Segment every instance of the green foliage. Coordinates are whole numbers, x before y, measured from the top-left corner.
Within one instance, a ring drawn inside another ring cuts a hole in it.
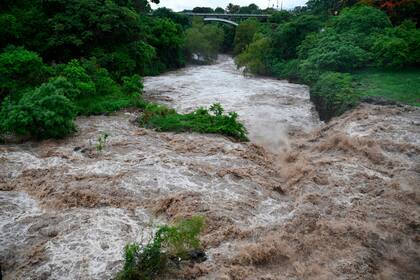
[[[105,114],[117,111],[126,108],[144,108],[144,102],[140,97],[132,96],[128,96],[125,94],[118,93],[118,94],[90,97],[84,97],[79,99],[75,101],[76,108],[79,115],[96,115]]]
[[[273,48],[275,57],[279,59],[292,59],[297,57],[298,46],[300,45],[307,35],[313,32],[318,32],[321,28],[321,22],[319,18],[314,16],[308,15],[303,15],[295,18],[291,21],[284,24],[279,25],[272,35],[272,48]]]
[[[267,64],[266,60],[268,59],[267,54],[271,53],[271,42],[269,38],[265,37],[261,34],[257,33],[255,36],[254,41],[250,44],[247,47],[242,53],[238,55],[235,59],[236,64],[240,67],[245,67],[246,71],[256,74],[264,75],[268,74]]]
[[[97,0],[88,1],[78,0],[51,0],[47,1],[12,1],[0,13],[0,21],[2,27],[11,27],[0,31],[0,49],[9,44],[22,45],[40,54],[45,61],[56,63],[66,63],[73,59],[88,58],[95,56],[99,65],[106,68],[114,78],[118,81],[124,76],[139,74],[143,75],[151,73],[156,74],[167,69],[183,66],[182,42],[183,40],[182,27],[174,22],[169,18],[178,19],[183,16],[173,13],[164,19],[158,17],[150,18],[143,13],[151,8],[146,0],[113,0],[109,1]],[[160,64],[158,68],[154,68],[156,64]]]
[[[321,120],[328,120],[343,113],[347,110],[354,107],[357,104],[359,96],[354,90],[352,84],[352,76],[346,73],[324,72],[311,90],[311,99],[314,103],[320,116]]]
[[[81,64],[84,69],[86,74],[90,76],[91,81],[94,83],[96,91],[96,96],[114,95],[118,95],[121,91],[120,86],[112,77],[108,70],[99,66],[99,65],[95,58],[92,58],[88,60],[82,59]]]
[[[0,49],[0,104],[6,96],[10,97],[1,104],[3,117],[1,121],[2,131],[30,135],[40,138],[63,136],[74,129],[73,120],[75,114],[99,114],[111,112],[126,107],[145,107],[141,98],[142,82],[139,75],[159,74],[163,71],[184,65],[183,40],[184,42],[183,27],[171,20],[187,23],[186,18],[170,11],[159,11],[166,16],[158,17],[150,17],[144,13],[150,12],[150,6],[147,0],[94,0],[90,1],[73,0],[23,1],[0,3]],[[58,126],[56,132],[52,131],[52,123]],[[48,108],[52,103],[57,103],[57,108]],[[24,47],[6,47],[11,44]],[[54,67],[45,66],[44,60]],[[50,115],[52,119],[48,121],[45,115]],[[34,128],[39,126],[39,134]],[[39,86],[48,81],[45,85]]]
[[[345,7],[351,6],[355,4],[359,0],[309,0],[306,4],[308,8],[309,11],[314,14],[327,16],[328,15],[334,15],[338,13],[339,11]]]
[[[148,128],[153,128],[159,131],[192,132],[221,134],[231,137],[240,141],[248,141],[247,132],[243,124],[237,121],[238,113],[231,112],[226,115],[222,115],[223,109],[219,104],[213,104],[209,110],[202,108],[200,108],[193,112],[188,114],[179,114],[174,110],[161,105],[149,104],[146,107],[140,120],[140,124]]]
[[[372,7],[364,6],[356,6],[351,8],[347,8],[342,11],[338,17],[333,18],[332,25],[338,33],[349,32],[361,34],[370,34],[375,32],[379,32],[384,29],[392,26],[390,21],[386,14],[378,9]]]
[[[309,63],[322,70],[327,71],[338,71],[342,72],[355,70],[366,66],[371,59],[370,53],[354,44],[353,36],[349,36],[346,34],[338,34],[333,30],[328,29],[318,36],[314,43],[312,39],[314,36],[307,36],[310,43],[302,42],[303,47],[312,43],[312,47],[306,52],[308,53],[301,56],[305,57],[306,56]],[[301,55],[304,53],[303,48],[302,49]]]
[[[193,22],[192,27],[186,30],[185,47],[188,53],[189,53],[190,59],[194,60],[194,56],[197,56],[199,62],[210,63],[214,61],[217,57],[218,52],[219,52],[224,41],[224,34],[223,29],[218,26],[219,25],[205,24],[200,18],[194,18]]]
[[[287,22],[291,20],[293,16],[293,14],[289,11],[284,10],[280,11],[277,11],[271,15],[271,17],[267,20],[271,23],[282,24]]]
[[[309,0],[306,8],[300,8],[290,12],[277,12],[269,19],[269,23],[260,26],[251,41],[248,36],[245,44],[241,45],[235,61],[238,66],[244,66],[246,70],[256,74],[269,75],[305,83],[311,87],[311,98],[314,102],[322,119],[327,120],[353,107],[358,101],[358,95],[352,85],[351,75],[344,72],[356,73],[364,69],[371,69],[377,67],[391,69],[401,69],[409,67],[418,67],[420,63],[420,31],[412,21],[404,21],[398,26],[393,27],[389,18],[383,11],[369,6],[357,5],[355,0]],[[406,99],[397,93],[392,94],[369,79],[369,86],[366,90],[375,94],[381,93],[394,99],[403,100],[412,104],[417,104],[418,97],[412,97],[418,92],[413,89],[406,93]],[[406,5],[409,1],[401,5],[397,0],[382,6],[397,7]],[[398,88],[394,83],[384,83],[391,89]],[[373,85],[377,86],[378,90],[372,89]]]
[[[294,81],[298,81],[300,78],[301,73],[299,67],[301,62],[297,59],[292,59],[294,60],[285,61],[281,61],[276,63],[272,65],[271,66],[270,72],[276,77],[288,79]]]
[[[96,86],[91,77],[90,77],[85,69],[78,60],[71,60],[69,63],[57,66],[57,74],[66,78],[78,91],[78,95],[71,97],[73,98],[77,98],[81,96],[81,95],[86,96],[91,96],[96,94]]]
[[[75,108],[69,99],[65,97],[64,93],[62,88],[57,88],[55,82],[43,83],[39,88],[25,92],[20,100],[15,103],[8,99],[3,102],[0,114],[0,131],[3,133],[14,133],[18,135],[29,136],[35,137],[39,139],[52,138],[61,138],[69,134],[75,130],[75,126],[73,120],[76,114]]]
[[[209,111],[213,113],[216,116],[222,116],[222,115],[224,111],[224,109],[220,103],[215,103],[210,106]]]
[[[260,25],[260,24],[257,20],[253,19],[250,19],[243,21],[237,26],[234,41],[234,54],[238,54],[245,50],[247,46],[251,43],[253,39],[255,34],[259,31]]]
[[[28,51],[21,47],[17,48],[13,47],[9,47],[4,50],[4,52],[0,53],[0,102],[6,95],[17,92],[25,88],[38,85],[47,80],[48,77],[51,71],[49,67],[45,65],[40,57],[34,52]]]
[[[416,28],[414,23],[409,21],[405,21],[401,25],[394,28],[387,28],[384,33],[375,35],[373,42],[372,51],[374,53],[375,57],[376,66],[390,68],[398,68],[415,65],[420,65],[420,42],[420,30]]]
[[[185,15],[180,14],[175,12],[170,9],[163,7],[161,7],[153,11],[153,15],[157,17],[166,18],[171,20],[175,23],[181,25],[184,29],[190,24],[189,21],[188,17]]]
[[[168,19],[156,18],[149,22],[150,28],[149,34],[147,37],[147,42],[155,48],[156,52],[156,56],[160,62],[164,67],[161,72],[168,69],[175,69],[185,65],[183,54],[182,51],[182,47],[184,40],[184,36],[182,27]]]
[[[107,140],[109,136],[109,134],[105,133],[101,133],[97,140],[96,149],[99,153],[100,152],[105,148]]]
[[[118,274],[116,280],[144,280],[155,279],[156,277],[163,276],[168,269],[170,262],[179,262],[179,260],[187,260],[190,258],[188,253],[194,250],[200,249],[200,242],[198,237],[204,227],[204,218],[195,216],[191,218],[183,220],[175,225],[170,226],[166,225],[159,227],[153,238],[149,243],[145,245],[135,243],[126,245],[124,252],[124,264],[122,269]]]
[[[142,89],[143,91],[143,86],[141,77],[138,75],[134,75],[130,77],[123,77],[123,82],[122,89],[124,93],[128,95],[137,96],[141,95]]]
[[[409,48],[407,43],[402,39],[396,37],[382,36],[378,36],[375,41],[373,47],[373,51],[375,55],[375,61],[377,66],[383,67],[396,68],[400,68],[407,64],[409,55]]]

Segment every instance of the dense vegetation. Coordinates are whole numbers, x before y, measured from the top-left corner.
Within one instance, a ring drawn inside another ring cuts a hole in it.
[[[188,53],[188,57],[192,59],[197,62],[205,63],[209,63],[213,62],[216,58],[221,49],[222,45],[224,41],[224,32],[222,28],[217,25],[204,24],[203,20],[199,18],[194,18],[192,24],[191,28],[186,30],[185,46]]]
[[[166,225],[158,228],[151,241],[146,244],[137,243],[129,244],[125,247],[124,256],[124,264],[122,269],[118,274],[116,280],[144,280],[155,279],[162,276],[171,268],[178,267],[180,262],[184,260],[201,261],[205,260],[205,254],[201,249],[198,237],[204,226],[204,218],[196,216],[189,219],[182,220],[178,223],[171,226]]]
[[[18,0],[0,4],[0,23],[2,27],[0,31],[0,135],[12,133],[19,136],[32,137],[39,139],[63,137],[77,130],[73,121],[77,115],[101,114],[132,106],[144,108],[147,104],[141,99],[142,85],[141,76],[158,74],[164,71],[181,67],[185,64],[186,60],[195,58],[204,63],[211,63],[226,42],[223,28],[216,24],[206,25],[197,18],[192,25],[188,18],[164,8],[152,11],[147,0],[96,0],[90,1],[68,0]],[[192,131],[220,132],[242,139],[247,138],[242,135],[229,132],[230,128],[221,127],[220,120],[228,120],[239,127],[235,116],[208,116],[217,120],[213,128],[213,121],[205,124],[211,126],[204,129],[193,126]],[[197,115],[191,114],[185,116],[176,114],[180,118],[187,119]],[[154,125],[162,130],[172,129],[167,126]],[[179,127],[173,128],[179,131]]]
[[[238,65],[255,74],[275,76],[308,84],[311,88],[311,99],[315,104],[321,118],[327,120],[355,106],[361,95],[365,95],[362,84],[356,82],[357,72],[374,73],[385,70],[389,73],[398,73],[406,68],[420,76],[420,31],[417,27],[418,21],[418,1],[411,2],[399,10],[385,11],[371,6],[365,1],[344,1],[310,0],[306,7],[288,11],[282,11],[274,14],[267,24],[249,20],[243,22],[238,26],[234,43],[235,60]],[[419,83],[416,87],[403,86],[408,92],[396,94],[384,94],[387,98],[392,98],[415,105],[420,101]],[[375,91],[373,95],[380,95],[380,91]],[[366,77],[364,81],[373,79]]]
[[[298,7],[291,11],[262,10],[254,4],[242,7],[230,3],[225,9],[219,8],[195,7],[193,12],[224,13],[272,13],[265,23],[254,19],[243,20],[237,28],[220,24],[206,24],[198,18],[192,21],[185,16],[164,8],[152,11],[147,0],[96,0],[90,1],[66,0],[17,0],[0,4],[0,135],[10,133],[38,138],[62,137],[75,131],[74,118],[78,115],[101,114],[132,106],[145,108],[146,104],[141,98],[142,76],[153,75],[184,66],[186,62],[212,63],[220,51],[233,53],[237,64],[252,73],[283,78],[308,84],[311,88],[311,97],[323,120],[327,120],[355,106],[361,97],[367,95],[380,95],[418,106],[420,96],[417,76],[420,62],[420,32],[418,28],[419,0],[391,1],[369,1],[309,0],[305,7]],[[193,131],[225,134],[241,140],[246,140],[245,131],[236,120],[236,115],[218,115],[203,109],[184,115],[173,113],[156,114],[151,104],[143,115],[152,115],[142,124],[160,130]],[[402,83],[399,79],[404,72],[407,82]]]

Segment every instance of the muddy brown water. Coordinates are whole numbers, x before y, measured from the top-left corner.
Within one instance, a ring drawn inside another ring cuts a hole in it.
[[[201,239],[209,260],[200,264],[184,263],[181,270],[168,274],[167,279],[416,279],[420,272],[419,254],[420,110],[412,107],[363,105],[326,125],[319,123],[309,100],[307,87],[281,81],[242,76],[229,57],[221,57],[217,65],[190,67],[145,80],[146,97],[173,106],[184,113],[219,101],[227,111],[236,110],[250,132],[252,143],[236,143],[217,135],[159,133],[138,127],[134,122],[136,112],[120,112],[110,116],[81,117],[77,119],[78,133],[63,140],[0,145],[0,261],[4,279],[111,279],[121,267],[123,247],[129,242],[146,242],[158,225],[193,215],[203,215],[206,219],[206,229]],[[106,131],[110,136],[102,152],[95,149],[98,136]]]
[[[309,100],[309,90],[307,86],[289,83],[285,81],[243,75],[237,68],[231,57],[222,55],[214,65],[197,67],[193,66],[156,77],[146,77],[145,82],[145,94],[146,98],[163,103],[184,113],[192,111],[199,107],[207,107],[214,103],[220,103],[227,112],[234,111],[238,113],[241,121],[245,124],[252,142],[259,144],[276,152],[282,147],[288,146],[288,133],[308,132],[319,125],[319,119],[313,105]]]

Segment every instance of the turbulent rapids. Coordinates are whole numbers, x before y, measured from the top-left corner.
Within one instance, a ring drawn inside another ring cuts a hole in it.
[[[111,279],[121,267],[124,244],[145,241],[157,225],[193,215],[206,216],[206,229],[201,237],[208,259],[201,264],[184,264],[174,279],[416,279],[420,273],[420,109],[407,106],[379,106],[364,104],[327,124],[320,123],[310,101],[307,87],[276,80],[243,76],[229,57],[221,57],[216,65],[191,67],[145,80],[145,98],[166,104],[182,112],[187,112],[219,101],[227,111],[236,111],[250,133],[251,143],[235,143],[222,136],[212,135],[161,133],[141,128],[134,122],[139,112],[125,111],[109,116],[80,117],[77,121],[78,133],[63,140],[0,145],[0,260],[3,279]],[[98,136],[105,132],[110,136],[102,152],[95,148]]]

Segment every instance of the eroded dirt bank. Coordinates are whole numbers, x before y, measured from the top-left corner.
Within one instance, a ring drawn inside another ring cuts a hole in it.
[[[326,125],[306,121],[312,118],[306,91],[289,105],[295,116],[289,129],[286,117],[281,128],[275,127],[281,112],[269,115],[272,126],[252,126],[252,116],[242,116],[256,139],[268,144],[265,149],[252,143],[234,143],[221,136],[190,134],[158,133],[140,128],[133,124],[137,112],[121,112],[111,116],[82,117],[77,120],[78,134],[63,140],[0,146],[0,261],[4,279],[111,279],[121,266],[122,251],[126,242],[141,241],[158,224],[193,215],[205,215],[207,226],[202,238],[209,259],[201,264],[185,264],[178,275],[171,275],[174,279],[417,279],[420,272],[420,109],[409,107],[363,105]],[[103,131],[111,135],[102,153],[95,150],[96,139]],[[245,110],[244,101],[236,107],[225,98],[219,101],[228,108]],[[300,131],[292,127],[300,122],[306,122],[308,129]],[[287,141],[277,142],[275,135],[286,135]],[[295,108],[304,107],[302,119]],[[273,142],[282,147],[273,151]],[[280,99],[271,93],[267,98]],[[269,92],[261,91],[261,98]],[[279,95],[283,94],[279,84]]]

